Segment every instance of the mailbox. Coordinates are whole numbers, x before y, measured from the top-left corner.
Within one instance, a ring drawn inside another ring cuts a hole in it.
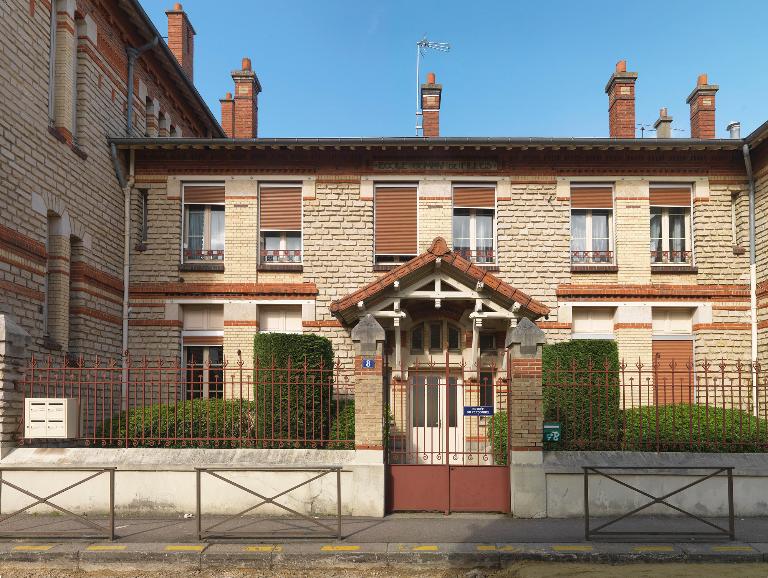
[[[29,439],[36,438],[65,439],[78,437],[80,420],[79,411],[79,400],[67,398],[25,398],[25,438]]]

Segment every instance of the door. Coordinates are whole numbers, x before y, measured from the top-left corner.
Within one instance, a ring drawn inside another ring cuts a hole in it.
[[[690,403],[693,397],[693,340],[671,339],[660,340],[656,339],[652,343],[652,350],[654,362],[654,403],[660,405]]]
[[[436,374],[419,374],[411,374],[410,417],[409,422],[408,455],[413,457],[412,463],[425,464],[446,464],[463,452],[463,435],[462,428],[463,422],[459,415],[461,405],[459,401],[460,385],[456,377],[447,377]]]

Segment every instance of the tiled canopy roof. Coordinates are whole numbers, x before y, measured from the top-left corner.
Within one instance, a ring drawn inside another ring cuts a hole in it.
[[[442,237],[436,237],[427,251],[407,262],[393,269],[383,276],[341,299],[331,303],[330,309],[333,314],[339,316],[343,311],[356,306],[358,302],[368,300],[392,286],[395,281],[403,278],[435,262],[439,257],[442,262],[442,267],[449,267],[466,276],[483,283],[486,289],[516,303],[536,316],[548,315],[550,309],[545,305],[450,250]]]

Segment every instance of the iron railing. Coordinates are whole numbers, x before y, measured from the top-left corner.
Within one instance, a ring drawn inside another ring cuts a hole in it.
[[[473,249],[458,247],[459,248],[454,247],[454,252],[464,258],[479,264],[494,264],[496,261],[496,257],[494,249]]]
[[[261,258],[263,263],[301,263],[302,259],[302,251],[298,249],[292,250],[271,250],[261,249]]]
[[[211,249],[184,249],[184,258],[188,261],[220,261],[224,259],[224,249],[217,250]]]
[[[676,264],[691,265],[693,255],[692,251],[650,251],[651,260],[652,264]]]
[[[591,251],[571,250],[571,264],[613,264],[614,260],[613,251]]]

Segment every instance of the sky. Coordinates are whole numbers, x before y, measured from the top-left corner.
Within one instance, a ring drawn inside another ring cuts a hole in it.
[[[689,108],[685,101],[695,85],[698,73],[708,73],[710,83],[717,85],[717,137],[727,137],[726,124],[740,120],[744,136],[768,119],[768,85],[764,42],[768,3],[764,0],[463,0],[181,0],[196,31],[194,73],[196,86],[216,117],[220,118],[220,98],[233,89],[231,70],[239,69],[242,57],[250,57],[263,89],[259,99],[259,137],[337,137],[414,136],[416,97],[416,42],[423,37],[452,45],[449,53],[428,52],[422,61],[422,79],[432,70],[443,87],[440,136],[571,137],[608,137],[608,103],[604,88],[618,60],[627,59],[627,70],[636,72],[636,122],[651,127],[665,105],[674,118],[673,137],[689,137]],[[165,11],[173,6],[173,0],[140,0],[162,35],[168,31]]]

